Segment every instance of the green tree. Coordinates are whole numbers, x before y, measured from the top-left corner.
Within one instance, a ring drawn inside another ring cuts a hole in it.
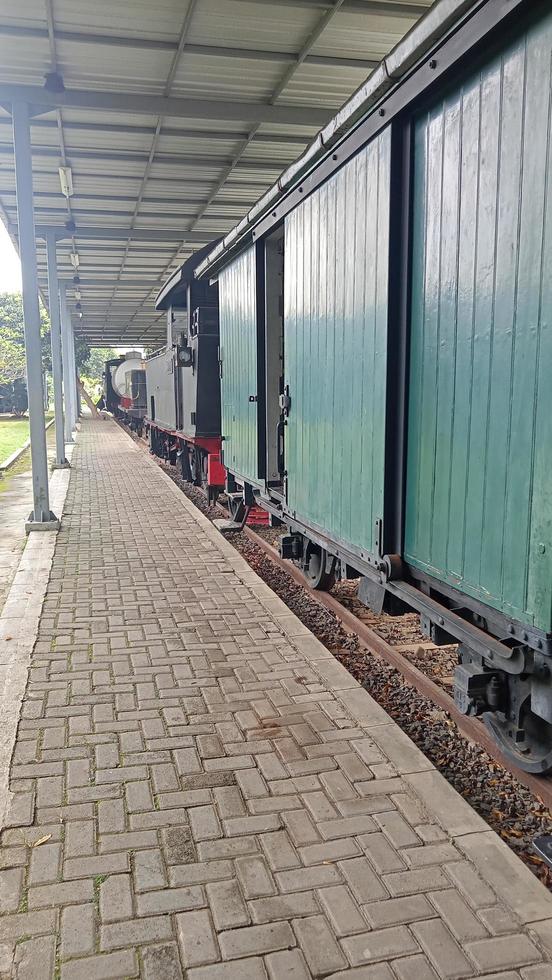
[[[21,293],[0,293],[0,383],[6,383],[25,377],[25,358],[24,325],[23,310]],[[47,313],[41,303],[40,308],[42,347],[42,358],[44,370],[51,371],[50,322]]]
[[[91,347],[88,352],[88,357],[83,361],[82,368],[82,374],[86,376],[92,383],[97,384],[102,383],[104,370],[106,361],[118,357],[117,353],[113,348],[105,347]]]
[[[103,376],[106,361],[118,357],[115,349],[104,347],[87,348],[87,356],[83,361],[80,367],[77,364],[77,369],[86,390],[95,401],[100,397],[103,389]]]

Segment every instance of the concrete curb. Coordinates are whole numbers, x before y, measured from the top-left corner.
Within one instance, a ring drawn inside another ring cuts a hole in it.
[[[39,622],[50,574],[57,536],[57,529],[38,534],[34,533],[28,537],[16,572],[6,598],[0,618],[0,829],[2,829],[11,801],[12,795],[9,790],[9,771],[22,702],[26,688],[32,652],[38,633]],[[52,507],[61,518],[67,493],[71,471],[67,468],[53,471],[50,483],[50,498]],[[68,458],[72,455],[73,445],[65,445]]]
[[[0,479],[4,476],[5,472],[9,470],[23,455],[30,447],[30,439],[27,439],[21,448],[14,452],[11,456],[0,465]],[[55,423],[55,418],[53,418],[45,425],[45,432]]]

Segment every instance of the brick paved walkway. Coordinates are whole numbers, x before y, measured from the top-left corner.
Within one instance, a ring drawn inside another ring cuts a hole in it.
[[[13,799],[0,857],[0,977],[22,980],[143,977],[149,980],[300,980],[327,976],[360,980],[428,980],[491,976],[497,980],[552,980],[552,898],[438,774],[394,724],[142,452],[112,422],[85,422],[75,454],[62,530],[59,534],[12,765]]]

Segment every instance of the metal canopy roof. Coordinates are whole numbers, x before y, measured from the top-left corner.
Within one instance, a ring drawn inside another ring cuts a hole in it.
[[[32,139],[34,196],[40,287],[47,295],[46,252],[42,236],[52,226],[59,230],[59,275],[72,283],[68,294],[75,329],[93,344],[154,344],[164,339],[164,316],[155,311],[155,297],[161,285],[193,251],[228,231],[301,152],[317,132],[431,4],[431,0],[185,0],[109,0],[25,0],[21,4],[0,0],[0,113],[0,216],[16,242],[17,222],[10,102],[27,100],[33,107]],[[62,196],[58,167],[71,167],[74,194],[69,198]],[[80,283],[74,286],[70,253],[78,253]],[[81,290],[82,320],[75,311],[75,289]]]

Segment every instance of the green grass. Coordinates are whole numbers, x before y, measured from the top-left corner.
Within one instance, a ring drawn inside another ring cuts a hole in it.
[[[0,463],[2,463],[24,444],[29,437],[29,422],[28,418],[6,418],[0,420]]]
[[[0,417],[0,464],[6,460],[17,450],[22,446],[29,437],[29,421],[27,417],[22,418],[6,417]],[[47,421],[53,416],[50,412],[46,416]]]

